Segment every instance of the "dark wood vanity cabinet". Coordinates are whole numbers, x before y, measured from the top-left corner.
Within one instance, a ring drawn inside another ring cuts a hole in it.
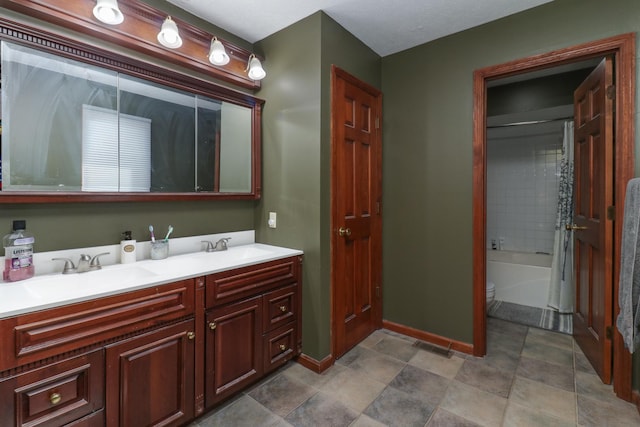
[[[206,409],[244,388],[299,354],[301,350],[301,322],[300,309],[301,257],[296,256],[278,260],[93,300],[26,314],[0,320],[0,426],[115,426],[183,426]]]
[[[292,257],[206,276],[207,325],[206,329],[205,376],[206,406],[210,407],[245,387],[301,353],[300,332],[300,257]]]
[[[194,279],[190,279],[0,320],[0,426],[102,426],[179,425],[193,417],[194,345],[190,342],[188,333],[193,330],[196,301]]]

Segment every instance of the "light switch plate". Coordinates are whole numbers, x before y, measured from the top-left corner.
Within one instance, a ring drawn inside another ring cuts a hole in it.
[[[271,228],[276,228],[277,224],[277,216],[276,212],[269,212],[268,226]]]

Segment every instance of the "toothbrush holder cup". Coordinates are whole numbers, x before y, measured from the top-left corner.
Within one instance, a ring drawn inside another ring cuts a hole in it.
[[[169,242],[162,240],[158,240],[154,242],[150,242],[151,246],[150,247],[150,258],[153,260],[157,260],[166,259],[169,254]]]

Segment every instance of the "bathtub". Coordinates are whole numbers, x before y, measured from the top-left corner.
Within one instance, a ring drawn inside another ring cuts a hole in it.
[[[495,283],[495,299],[518,304],[543,308],[547,308],[547,300],[550,283],[552,255],[507,251],[487,250],[487,267],[486,271],[487,281]]]

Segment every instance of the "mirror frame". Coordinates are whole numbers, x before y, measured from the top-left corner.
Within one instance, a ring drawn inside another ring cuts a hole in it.
[[[251,119],[252,140],[251,179],[252,191],[248,193],[179,192],[173,193],[151,192],[147,193],[131,192],[88,192],[0,191],[0,204],[11,203],[107,202],[219,200],[253,200],[261,198],[261,118],[264,101],[251,95],[234,90],[197,77],[181,73],[147,62],[117,53],[5,18],[0,16],[0,38],[50,53],[174,88],[196,94],[250,108],[252,110]]]

